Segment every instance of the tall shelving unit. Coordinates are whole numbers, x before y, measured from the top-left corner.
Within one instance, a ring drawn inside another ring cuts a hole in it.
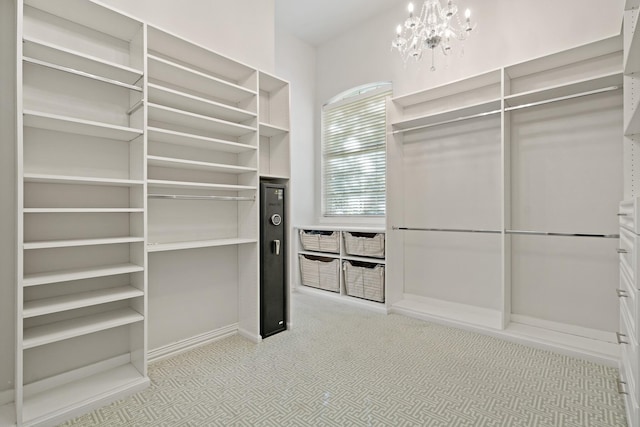
[[[619,142],[622,76],[622,37],[615,37],[512,65],[435,88],[394,98],[388,104],[387,244],[387,307],[390,311],[475,329],[613,364],[618,358],[615,336],[617,307],[613,293],[617,280],[615,250],[617,240],[615,200],[622,192],[622,175],[618,166],[623,154]]]
[[[620,277],[619,286],[616,290],[619,302],[619,326],[617,337],[621,353],[619,365],[620,377],[618,388],[624,397],[628,424],[632,427],[640,426],[640,354],[639,350],[640,334],[638,295],[640,291],[640,258],[639,254],[640,242],[640,175],[637,164],[637,159],[640,147],[640,32],[637,27],[640,16],[640,0],[627,0],[625,6],[623,30],[624,44],[623,66],[624,78],[623,138],[624,158],[624,196],[618,212],[620,236],[618,251],[619,255],[619,271]]]
[[[26,0],[18,3],[18,106],[18,253],[15,405],[18,425],[35,425],[60,421],[77,412],[113,399],[115,393],[138,390],[148,385],[146,369],[146,266],[144,252],[146,237],[145,217],[146,199],[144,160],[145,151],[144,110],[137,108],[145,99],[144,60],[145,31],[143,23],[90,2],[75,0],[64,2]]]
[[[91,0],[14,0],[10,9],[15,18],[16,100],[16,176],[17,202],[15,358],[15,383],[11,391],[0,393],[0,425],[52,425],[148,386],[147,362],[238,332],[255,342],[261,341],[259,319],[259,178],[289,182],[289,85],[284,81]]]
[[[151,268],[160,270],[170,263],[178,270],[188,269],[190,255],[210,259],[222,280],[197,278],[202,283],[189,283],[194,293],[205,299],[213,297],[214,288],[225,288],[225,297],[237,301],[237,327],[246,337],[259,342],[258,307],[257,189],[258,185],[258,113],[257,70],[154,27],[148,26],[148,133],[149,239],[148,250]],[[192,326],[174,327],[173,336],[162,342],[159,336],[165,329],[168,320],[177,325],[187,322],[166,295],[176,290],[180,283],[168,284],[159,273],[150,285],[152,301],[151,325],[155,316],[160,320],[153,327],[150,338],[155,346],[176,345],[170,341],[192,338]],[[215,307],[215,301],[196,301],[192,304]],[[203,323],[197,333],[208,333],[208,326]]]

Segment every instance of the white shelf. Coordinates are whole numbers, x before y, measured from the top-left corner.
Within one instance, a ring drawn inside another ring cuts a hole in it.
[[[290,178],[290,176],[286,175],[278,174],[260,173],[260,177],[263,178],[272,179],[289,180]]]
[[[383,258],[366,257],[347,255],[342,255],[341,259],[346,260],[362,262],[372,263],[384,265],[386,264],[386,260]]]
[[[23,340],[23,349],[28,349],[96,332],[142,321],[144,318],[141,314],[130,308],[123,308],[98,314],[71,319],[25,329]]]
[[[212,172],[218,172],[236,174],[242,174],[256,171],[256,168],[251,168],[232,165],[228,165],[180,159],[156,156],[147,155],[148,165],[152,166],[184,169],[201,170]]]
[[[261,136],[271,137],[288,133],[289,129],[261,122],[259,125],[259,132]]]
[[[496,86],[496,97],[499,96],[499,87],[501,80],[501,70],[495,70],[469,78],[466,78],[458,81],[433,88],[428,90],[424,90],[391,99],[395,104],[404,107],[412,106],[426,102],[434,101],[434,100],[468,92],[470,92],[489,87]]]
[[[211,132],[218,134],[228,135],[232,137],[240,137],[256,131],[253,127],[217,119],[176,109],[155,104],[148,103],[148,112],[149,120],[171,124],[183,127],[192,128],[207,132]]]
[[[141,390],[149,384],[149,379],[143,376],[132,364],[128,363],[88,376],[81,375],[80,378],[32,395],[25,394],[23,408],[23,419],[26,425],[34,425],[40,422],[46,423],[52,414],[64,414],[65,409],[73,415],[78,415],[83,412],[82,407],[86,405],[106,404],[113,400],[115,396],[121,397],[124,393],[129,393]]]
[[[133,85],[142,77],[142,71],[79,52],[60,46],[30,37],[23,37],[23,55],[65,67],[77,70]]]
[[[143,237],[121,237],[117,238],[107,238],[85,239],[56,240],[52,241],[44,241],[24,242],[23,247],[24,250],[44,249],[53,248],[73,247],[117,244],[141,242],[145,241]]]
[[[89,28],[128,42],[141,30],[142,26],[141,22],[133,19],[92,2],[88,2],[84,0],[66,0],[62,2],[47,0],[25,0],[25,5],[31,6],[67,20],[71,21]]]
[[[640,18],[640,13],[636,3],[634,11],[627,10],[625,13],[624,28],[624,41],[625,47],[623,64],[624,62],[624,70],[625,74],[628,74],[640,72],[640,33],[638,21]],[[631,27],[632,21],[635,25]],[[633,15],[635,19],[631,19]],[[638,3],[640,1],[634,0]]]
[[[250,84],[255,81],[253,77],[256,73],[255,68],[246,65],[212,51],[204,47],[163,30],[160,30],[151,25],[148,25],[148,48],[151,54],[159,53],[185,64],[190,64],[189,67],[200,70],[206,73],[249,88],[256,87]]]
[[[122,186],[126,187],[130,186],[143,185],[145,181],[139,180],[118,179],[106,178],[84,177],[43,174],[25,173],[23,176],[25,182],[36,183],[74,184],[91,185],[116,186]]]
[[[625,10],[628,10],[634,8],[639,8],[640,6],[640,0],[626,0],[625,6]]]
[[[289,83],[279,78],[266,73],[260,70],[259,83],[259,90],[271,93],[271,92],[275,92],[287,86]]]
[[[148,179],[147,182],[150,187],[168,188],[203,189],[227,191],[237,191],[256,190],[256,187],[252,186],[239,185],[217,184],[196,182],[178,181],[159,180],[153,179]]]
[[[427,115],[392,123],[393,128],[400,131],[410,131],[415,128],[434,126],[459,120],[463,120],[467,118],[478,117],[484,114],[498,114],[501,110],[501,99],[496,99],[472,105]]]
[[[237,104],[250,98],[256,96],[256,92],[237,85],[197,70],[160,57],[153,54],[148,54],[148,71],[151,82],[164,82],[181,87],[187,90],[206,95],[218,100],[225,101],[231,104]]]
[[[148,83],[148,96],[149,102],[182,110],[235,123],[242,123],[256,118],[257,114],[251,112],[209,100],[204,98],[165,87],[156,84]]]
[[[119,287],[85,292],[74,294],[29,301],[24,302],[23,317],[27,318],[65,311],[102,304],[134,298],[143,296],[145,292],[132,286],[123,286]]]
[[[236,238],[232,239],[224,239],[206,240],[160,243],[150,243],[147,247],[149,252],[158,252],[180,250],[211,247],[226,246],[257,243],[257,239],[251,239]]]
[[[143,213],[145,209],[141,208],[24,208],[23,211],[25,214],[48,213]]]
[[[310,251],[304,250],[300,250],[297,252],[298,254],[314,256],[326,257],[330,258],[339,259],[341,258],[340,254],[336,253]]]
[[[140,272],[144,270],[144,267],[129,263],[121,264],[83,268],[55,271],[41,273],[25,274],[24,277],[23,286],[27,287],[55,283],[110,276]]]
[[[154,141],[206,149],[232,153],[239,153],[256,150],[257,148],[249,145],[212,138],[153,127],[147,127],[149,141]]]
[[[24,126],[70,133],[111,139],[125,141],[130,141],[143,134],[143,130],[125,127],[81,119],[29,110],[23,110]]]
[[[623,77],[621,72],[618,72],[577,81],[552,87],[505,96],[505,105],[510,107],[523,106],[534,103],[555,99],[575,96],[576,95],[584,94],[603,89],[615,87],[620,88],[623,83]]]

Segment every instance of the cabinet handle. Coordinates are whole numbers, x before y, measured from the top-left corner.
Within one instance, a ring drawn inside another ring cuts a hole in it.
[[[617,216],[621,217],[628,216],[628,214],[626,213],[617,213]]]
[[[627,383],[623,381],[618,379],[617,382],[617,390],[619,394],[629,395],[627,394],[629,393],[624,390],[624,387]]]
[[[625,249],[618,248],[617,250],[616,248],[617,253],[620,254],[625,254],[629,252]]]
[[[618,344],[629,344],[629,342],[627,341],[625,341],[622,339],[627,337],[627,335],[625,334],[623,334],[619,332],[616,332],[616,336]]]
[[[619,298],[628,298],[628,295],[626,291],[621,289],[616,289],[616,293]]]

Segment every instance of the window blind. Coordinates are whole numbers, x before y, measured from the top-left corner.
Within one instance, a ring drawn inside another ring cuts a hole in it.
[[[323,175],[323,215],[328,216],[381,216],[385,214],[386,132],[386,98],[391,92],[385,89],[365,93],[352,99],[347,99],[327,105],[323,108],[322,127]]]

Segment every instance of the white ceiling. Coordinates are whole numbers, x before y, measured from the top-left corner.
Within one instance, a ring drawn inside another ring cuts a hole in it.
[[[399,4],[399,0],[275,0],[276,9],[275,14],[276,25],[287,30],[302,40],[312,45],[317,46],[348,30],[351,26],[367,20],[379,13]]]

